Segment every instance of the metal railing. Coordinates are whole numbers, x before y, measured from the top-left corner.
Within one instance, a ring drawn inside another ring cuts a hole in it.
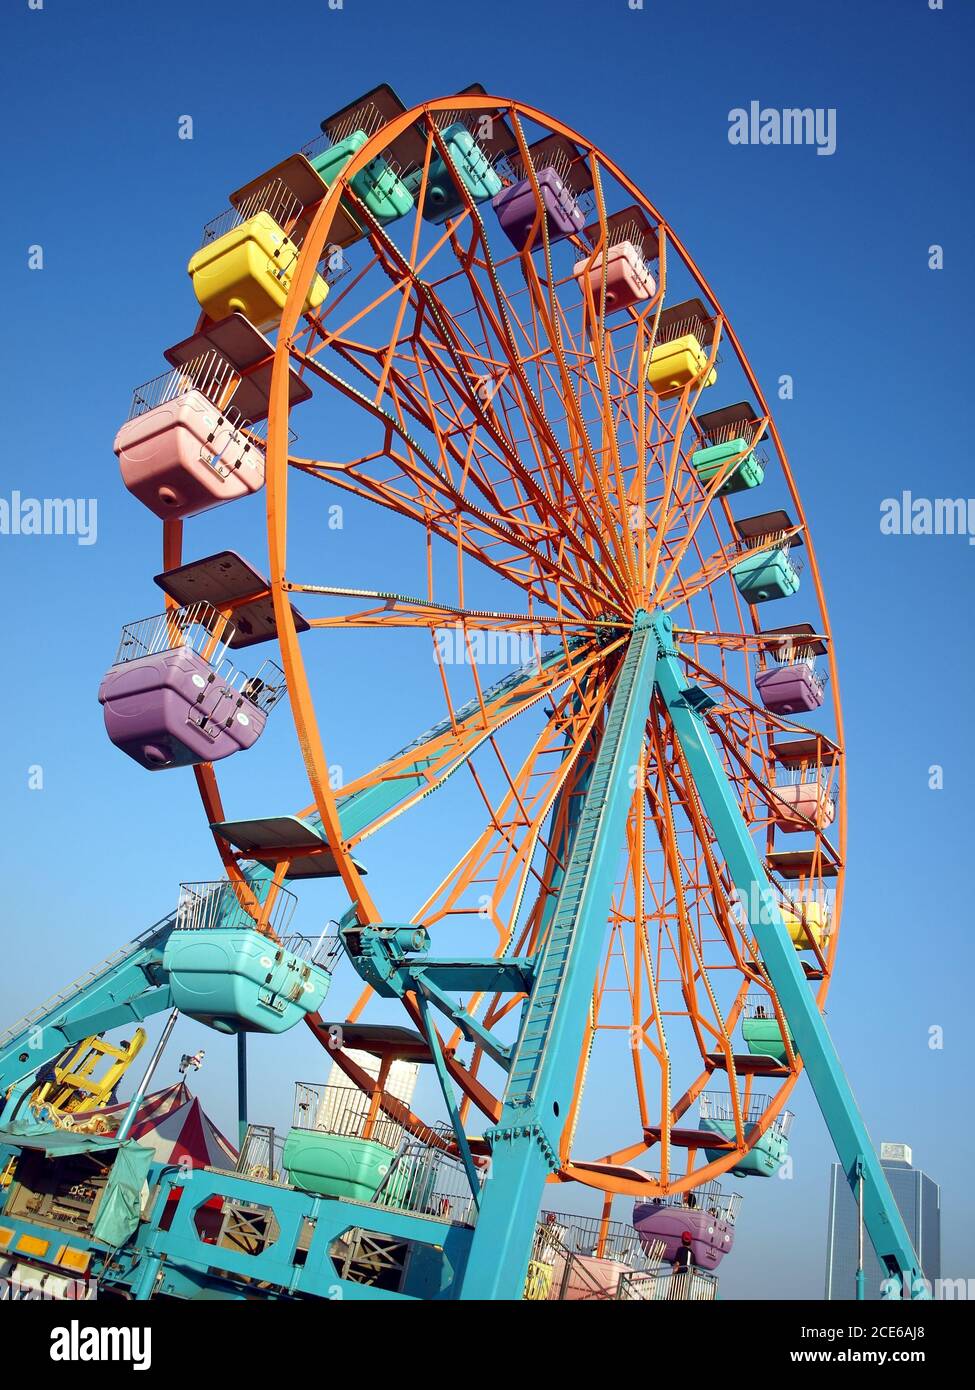
[[[618,1268],[626,1262],[608,1253],[602,1256],[581,1252],[570,1247],[573,1237],[570,1229],[560,1224],[558,1217],[568,1222],[574,1219],[557,1213],[543,1213],[543,1219],[536,1227],[524,1296],[528,1301],[614,1301],[618,1296],[619,1281],[633,1273],[650,1275],[659,1268],[666,1247],[663,1241],[655,1241],[643,1253],[646,1263],[638,1270]]]
[[[508,186],[519,181],[523,177],[513,161],[513,156],[508,153],[500,153],[493,161],[492,166],[504,185]]]
[[[595,213],[596,205],[593,190],[572,191],[572,162],[565,150],[550,148],[539,151],[529,151],[532,168],[537,176],[550,168],[561,181],[564,186],[566,194],[584,217],[590,217]],[[513,182],[528,178],[528,168],[521,154],[512,153],[507,159],[507,167],[514,176]]]
[[[296,1082],[292,1124],[294,1128],[321,1132],[334,1135],[371,1140],[393,1150],[398,1148],[406,1133],[402,1125],[378,1109],[370,1126],[371,1096],[350,1083],[348,1086]]]
[[[285,232],[301,215],[305,205],[280,178],[275,178],[253,191],[240,205],[225,210],[204,225],[200,247],[205,246],[225,235],[239,225],[262,212],[266,212]],[[291,237],[295,245],[300,244]]]
[[[333,142],[326,132],[321,132],[300,147],[299,153],[311,162],[316,157],[333,146]]]
[[[817,787],[828,792],[834,781],[834,771],[832,766],[818,766],[811,764],[804,767],[791,767],[780,764],[776,766],[775,779],[775,786],[780,787],[798,786],[803,787]]]
[[[659,246],[655,244],[648,251],[647,242],[647,234],[637,220],[633,218],[631,222],[621,223],[610,229],[608,233],[607,244],[610,248],[620,243],[628,241],[641,252],[642,261],[647,266],[659,258]]]
[[[344,943],[336,930],[325,929],[318,937],[296,934],[292,934],[281,939],[281,944],[287,951],[303,961],[315,965],[331,974],[344,950]]]
[[[284,1176],[283,1154],[284,1139],[277,1135],[273,1126],[249,1124],[239,1154],[235,1170],[238,1174],[252,1179],[276,1183],[282,1183]]]
[[[776,1021],[776,1016],[774,1002],[768,994],[748,994],[745,999],[742,1011],[742,1017],[746,1019],[754,1019]]]
[[[654,1258],[654,1246],[647,1247],[633,1227],[620,1222],[611,1221],[605,1224],[596,1216],[583,1216],[552,1211],[542,1211],[539,1230],[551,1233],[570,1254],[614,1260],[628,1265],[635,1270],[647,1270],[659,1265],[664,1245],[660,1242],[660,1251]]]
[[[372,1200],[383,1207],[437,1217],[445,1222],[475,1225],[477,1207],[466,1171],[460,1158],[446,1149],[452,1138],[452,1132],[446,1127],[439,1127],[436,1142],[406,1136],[400,1149]],[[481,1184],[487,1170],[485,1166],[481,1173]]]
[[[724,1122],[734,1122],[735,1115],[730,1092],[711,1092],[705,1091],[699,1097],[700,1119]],[[771,1102],[771,1097],[764,1095],[752,1095],[747,1103],[741,1102],[742,1123],[746,1128],[760,1121]],[[790,1111],[781,1111],[771,1124],[770,1130],[783,1138],[788,1137],[794,1116]]]
[[[233,396],[243,377],[221,354],[211,350],[186,364],[166,372],[135,388],[125,423],[193,391],[198,391],[220,413],[216,422],[217,431],[225,425],[236,433],[244,433],[248,442],[263,450],[266,444],[267,417],[255,421],[244,415],[233,404]],[[323,259],[323,275],[331,287],[352,270],[348,261],[332,263]],[[289,425],[289,439],[292,444],[300,437]],[[334,248],[340,256],[340,248]]]
[[[677,1270],[664,1269],[654,1272],[637,1272],[621,1276],[614,1296],[621,1301],[714,1301],[717,1296],[717,1278],[714,1274],[698,1270]]]
[[[595,193],[591,190],[583,190],[582,192],[573,195],[576,205],[582,214],[584,218],[589,218],[595,214],[596,208]]]
[[[234,637],[236,629],[229,619],[207,602],[201,601],[138,620],[123,627],[114,665],[118,665],[168,651],[187,648],[202,656],[216,669],[224,659],[227,645]]]
[[[617,246],[627,241],[636,249],[639,261],[643,268],[652,278],[656,276],[654,266],[659,258],[659,253],[655,247],[648,256],[643,243],[645,239],[634,223],[622,228],[613,228],[609,230],[604,252],[610,252]],[[598,227],[590,231],[579,233],[580,237],[593,251],[598,243]],[[594,264],[594,269],[599,270],[605,253],[601,251]],[[632,233],[629,236],[625,234],[628,229]],[[579,202],[582,207],[582,198]]]
[[[702,317],[696,313],[691,313],[687,317],[664,324],[662,328],[658,328],[655,344],[660,345],[674,341],[686,335],[693,334],[703,346],[705,338],[709,335],[713,327],[713,321]]]
[[[723,1191],[717,1182],[713,1181],[703,1185],[692,1192],[674,1193],[658,1198],[651,1199],[651,1204],[693,1211],[702,1211],[712,1215],[715,1219],[734,1224],[741,1204],[741,1194]]]
[[[352,265],[345,255],[343,248],[330,244],[326,248],[318,264],[318,272],[330,289],[351,273]]]
[[[553,147],[540,150],[529,150],[531,165],[536,175],[546,169],[551,169],[566,186],[571,176],[571,162],[565,150]],[[522,155],[512,153],[511,160],[513,167],[522,170],[521,177],[528,177],[528,168]]]
[[[804,569],[804,559],[793,555],[790,541],[784,538],[782,533],[771,533],[766,535],[739,537],[735,543],[732,555],[744,556],[755,551],[753,558],[761,557],[769,561],[776,553],[781,556],[786,566],[797,579]]]
[[[209,349],[198,356],[136,387],[133,394],[128,421],[193,390],[198,391],[221,412],[241,380],[240,372],[217,350]],[[249,423],[238,415],[232,417],[224,412],[242,428]]]
[[[536,1243],[529,1265],[529,1275],[524,1296],[534,1301],[612,1301],[616,1295],[616,1287],[612,1277],[602,1282],[582,1257],[570,1251],[540,1227],[536,1234]]]
[[[114,661],[115,666],[166,652],[189,649],[204,660],[211,669],[215,683],[210,701],[201,711],[207,721],[220,699],[239,697],[267,716],[286,693],[284,672],[273,659],[265,659],[254,674],[248,675],[234,666],[226,655],[227,646],[237,631],[231,620],[203,600],[124,625]]]
[[[831,928],[835,895],[827,891],[807,897],[785,894],[781,897],[779,904],[781,911],[794,916],[822,930],[824,935],[828,935]],[[749,995],[746,1000],[753,999],[755,995]],[[812,920],[818,915],[819,923]]]
[[[747,452],[754,452],[757,460],[764,468],[768,468],[768,456],[766,452],[757,450],[760,421],[748,419],[727,422],[702,431],[702,438],[707,445],[712,446],[730,442],[740,438],[746,442]]]
[[[816,665],[814,655],[808,648],[794,647],[785,642],[780,648],[769,648],[764,655],[777,667],[796,667],[802,665],[807,667],[814,681],[820,690],[824,690],[829,678],[829,673]],[[756,673],[760,674],[764,670],[770,669],[768,665],[763,665],[760,655],[755,662]]]
[[[268,714],[285,695],[286,687],[284,673],[275,661],[268,658],[263,661],[261,665],[253,675],[249,676],[235,668],[231,668],[223,673],[222,678],[226,687],[236,691],[264,714]]]
[[[258,890],[229,879],[216,881],[181,884],[175,926],[176,931],[198,931],[216,929],[250,929],[255,927],[257,915],[261,910]],[[297,902],[295,894],[279,886],[269,912],[266,925],[279,937],[285,933],[293,915]],[[269,949],[277,944],[269,941]]]
[[[340,120],[330,124],[327,132],[323,132],[323,137],[332,144],[338,144],[358,131],[363,131],[368,137],[376,134],[385,122],[382,113],[374,103],[367,102],[357,106]]]

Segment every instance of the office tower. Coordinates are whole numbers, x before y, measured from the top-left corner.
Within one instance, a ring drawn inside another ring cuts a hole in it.
[[[913,1166],[911,1149],[905,1144],[883,1143],[880,1150],[881,1163],[927,1279],[932,1287],[941,1275],[940,1214],[940,1188],[926,1173]],[[855,1299],[858,1243],[858,1211],[855,1197],[839,1164],[831,1168],[826,1261],[826,1300]],[[868,1237],[864,1233],[865,1298],[879,1301],[885,1276]]]
[[[336,1129],[343,1134],[362,1134],[370,1108],[370,1096],[358,1088],[346,1075],[337,1062],[333,1062],[315,1116],[315,1127],[330,1130]],[[418,1079],[419,1065],[414,1062],[396,1059],[390,1065],[384,1088],[387,1093],[410,1106]],[[346,1055],[374,1079],[378,1077],[380,1066],[379,1059],[369,1053],[355,1049],[346,1049]],[[402,1130],[385,1121],[383,1128],[384,1142],[392,1143],[401,1136]]]

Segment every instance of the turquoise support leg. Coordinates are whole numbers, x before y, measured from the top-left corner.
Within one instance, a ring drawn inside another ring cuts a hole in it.
[[[880,1262],[890,1275],[889,1296],[896,1297],[904,1282],[912,1298],[930,1296],[913,1246],[861,1117],[850,1086],[791,943],[767,875],[743,819],[710,732],[677,662],[669,618],[659,617],[654,622],[661,642],[656,671],[656,684],[665,703],[699,795],[755,934],[767,974],[776,992],[855,1198],[862,1173],[863,1220]]]

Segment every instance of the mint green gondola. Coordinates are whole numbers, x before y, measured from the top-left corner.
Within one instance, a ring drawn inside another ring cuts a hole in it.
[[[173,932],[167,943],[162,964],[168,972],[174,1005],[183,1013],[223,1033],[256,1032],[278,1034],[288,1030],[323,1003],[331,979],[325,970],[300,958],[252,928],[227,927]]]
[[[695,451],[690,461],[703,485],[707,487],[729,460],[744,454],[734,471],[718,490],[718,496],[728,495],[750,489],[761,484],[765,474],[764,466],[742,437]]]
[[[382,226],[406,215],[414,205],[413,196],[390,165],[381,157],[376,157],[351,179],[351,186],[357,197]],[[312,158],[310,162],[326,185],[330,186],[342,172],[351,159],[367,141],[367,134],[359,130]],[[345,204],[345,211],[354,217],[354,209]]]
[[[800,579],[798,571],[791,561],[788,547],[779,547],[749,557],[735,566],[732,571],[735,582],[740,592],[747,602],[753,604],[790,596],[798,590]]]
[[[387,1174],[394,1157],[394,1150],[373,1140],[293,1127],[284,1145],[283,1162],[291,1184],[304,1190],[331,1197],[343,1197],[363,1201],[372,1200]]]
[[[788,1135],[792,1119],[791,1113],[784,1110],[731,1171],[735,1176],[773,1176],[787,1157],[789,1149]],[[735,1122],[728,1103],[720,1103],[712,1108],[709,1104],[701,1107],[700,1128],[732,1142],[736,1140]],[[744,1118],[745,1133],[761,1112],[758,1101],[754,1101],[750,1111]],[[728,1151],[718,1148],[704,1148],[708,1162],[720,1159]]]
[[[442,131],[442,139],[450,155],[454,168],[449,168],[436,149],[431,153],[426,191],[420,212],[424,219],[439,225],[462,212],[467,205],[457,182],[458,178],[474,204],[486,201],[500,192],[502,185],[485,152],[462,122],[457,122]],[[405,181],[413,195],[418,196],[422,178],[422,167],[408,174]]]
[[[775,1018],[751,1017],[742,1020],[742,1035],[750,1054],[771,1057],[783,1065],[787,1062],[787,1053],[778,1022]]]

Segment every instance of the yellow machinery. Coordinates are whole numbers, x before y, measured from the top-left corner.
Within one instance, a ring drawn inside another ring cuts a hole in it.
[[[111,1103],[117,1085],[145,1043],[147,1036],[145,1029],[139,1027],[130,1039],[113,1045],[97,1035],[87,1037],[53,1063],[54,1076],[40,1083],[31,1094],[30,1105],[35,1112],[43,1112],[45,1118],[56,1124],[72,1123],[68,1117],[80,1112],[100,1109]],[[0,1173],[0,1191],[9,1185],[16,1162],[15,1155]],[[97,1071],[104,1058],[112,1059],[104,1071],[96,1077]]]
[[[709,352],[693,333],[687,333],[670,341],[656,344],[650,354],[647,370],[647,383],[662,397],[674,394],[701,376],[708,362]],[[717,379],[717,368],[713,366],[703,385],[711,386]]]
[[[130,1039],[113,1045],[97,1035],[82,1040],[72,1051],[64,1053],[54,1064],[54,1078],[42,1082],[32,1094],[30,1104],[35,1109],[44,1108],[55,1122],[61,1117],[78,1112],[98,1109],[110,1103],[118,1083],[146,1041],[146,1031],[140,1027]],[[110,1059],[108,1066],[96,1077],[99,1068],[105,1058]]]

